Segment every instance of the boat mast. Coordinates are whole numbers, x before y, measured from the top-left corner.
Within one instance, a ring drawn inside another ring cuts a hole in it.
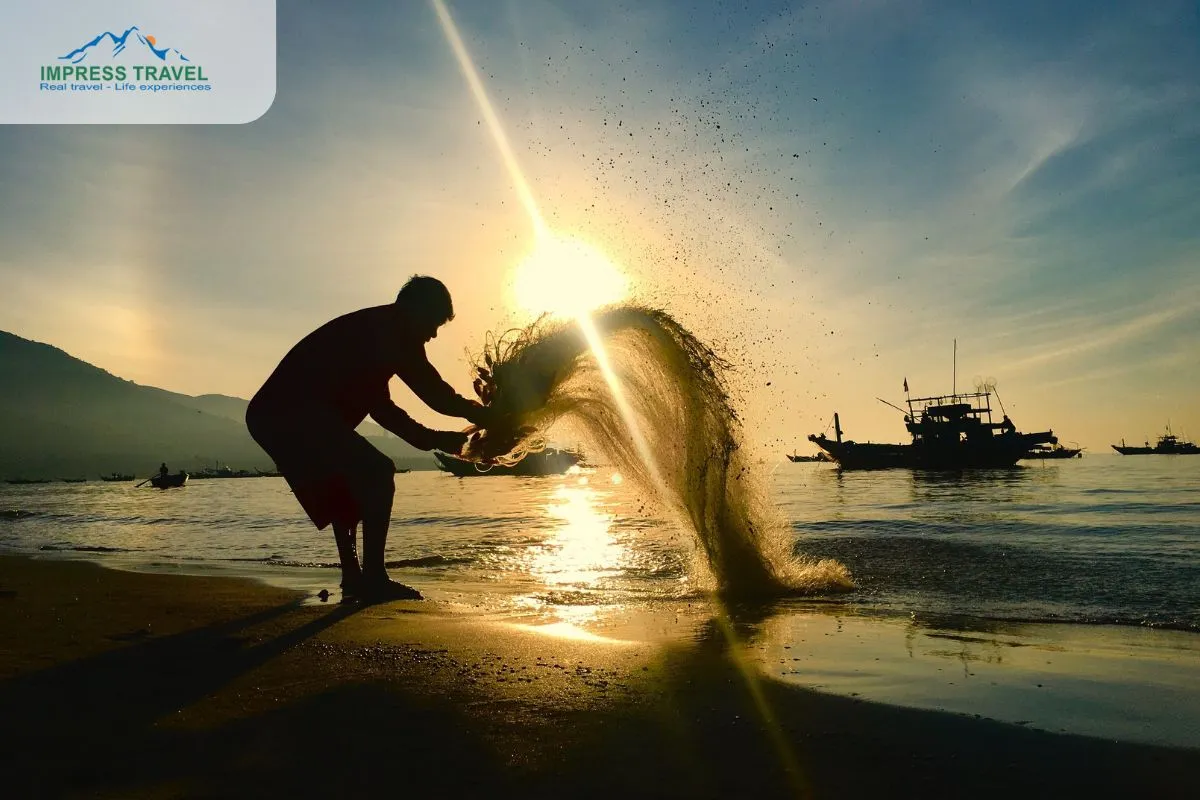
[[[957,398],[956,387],[956,337],[953,341],[952,377],[952,400]]]

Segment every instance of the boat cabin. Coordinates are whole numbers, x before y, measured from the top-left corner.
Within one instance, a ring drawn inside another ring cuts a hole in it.
[[[999,423],[993,421],[989,392],[971,393],[908,399],[909,413],[905,417],[906,428],[913,437],[914,443],[924,440],[952,441],[990,439],[997,430],[1002,434],[1016,431],[1015,426],[1007,416]]]

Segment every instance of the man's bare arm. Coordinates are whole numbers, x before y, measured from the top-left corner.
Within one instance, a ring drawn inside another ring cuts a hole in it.
[[[484,406],[457,393],[440,375],[436,369],[427,359],[422,348],[402,364],[396,373],[412,390],[415,394],[433,410],[444,415],[462,418],[478,425],[483,425],[490,416]]]
[[[459,453],[466,440],[466,433],[433,430],[418,423],[388,398],[377,402],[369,414],[376,423],[418,449],[426,451],[436,449],[451,453]]]

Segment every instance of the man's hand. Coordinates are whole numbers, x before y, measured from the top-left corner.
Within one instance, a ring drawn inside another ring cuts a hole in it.
[[[460,454],[467,440],[467,434],[462,432],[442,431],[432,431],[430,439],[432,444],[430,449],[434,449],[454,455]]]
[[[479,405],[467,419],[479,428],[488,429],[496,427],[503,420],[503,415],[491,406]]]

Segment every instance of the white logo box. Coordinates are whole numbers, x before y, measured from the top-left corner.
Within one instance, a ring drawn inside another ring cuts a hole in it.
[[[262,116],[273,103],[276,89],[276,0],[55,0],[51,2],[0,0],[0,124],[245,124]]]

